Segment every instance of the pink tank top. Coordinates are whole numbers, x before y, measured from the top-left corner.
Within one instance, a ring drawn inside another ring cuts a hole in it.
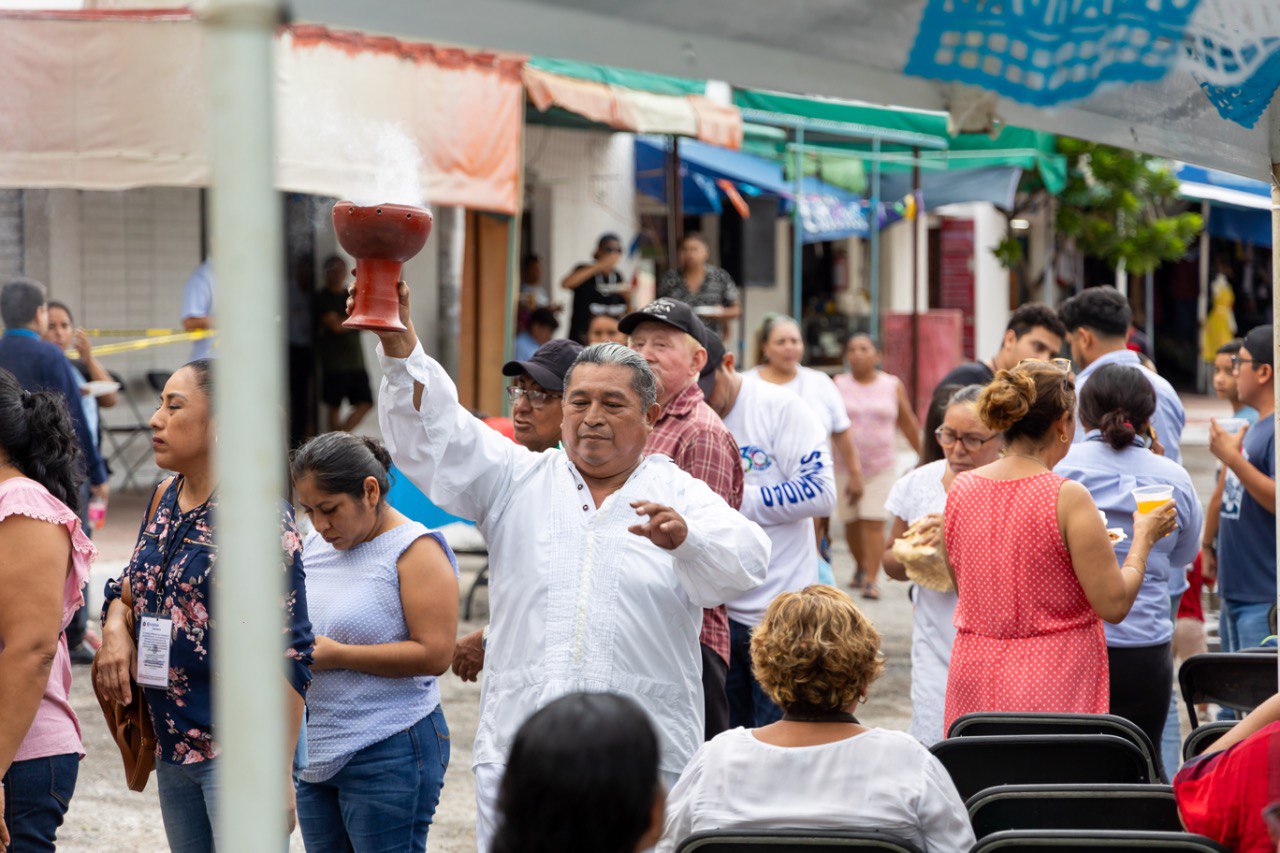
[[[71,540],[71,569],[67,576],[63,594],[61,628],[65,629],[84,600],[81,589],[88,578],[90,564],[98,552],[81,529],[80,521],[72,510],[52,496],[42,485],[28,478],[16,477],[0,483],[0,523],[10,516],[19,515],[64,526]],[[65,635],[59,639],[48,682],[33,722],[13,759],[19,761],[73,753],[84,756],[79,722],[69,702],[71,668]]]
[[[864,384],[856,380],[850,372],[835,376],[834,381],[842,397],[852,425],[851,435],[863,474],[870,476],[895,467],[894,438],[899,411],[898,378],[879,370],[872,382]]]

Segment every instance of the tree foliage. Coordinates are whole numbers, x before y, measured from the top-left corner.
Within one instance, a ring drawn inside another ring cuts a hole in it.
[[[1072,239],[1085,255],[1104,260],[1109,266],[1118,267],[1122,264],[1130,274],[1141,275],[1163,263],[1179,260],[1204,226],[1200,214],[1188,212],[1172,212],[1179,203],[1177,179],[1164,161],[1148,155],[1060,136],[1059,149],[1068,159],[1068,180],[1060,199],[1056,220],[1057,233]]]

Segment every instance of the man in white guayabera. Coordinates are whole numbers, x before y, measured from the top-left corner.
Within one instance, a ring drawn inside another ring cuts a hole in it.
[[[648,712],[661,739],[660,768],[670,788],[704,738],[699,632],[703,609],[733,600],[764,582],[771,546],[762,529],[664,456],[642,456],[645,441],[659,413],[656,378],[642,357],[620,344],[598,344],[583,350],[565,377],[563,448],[537,454],[509,441],[473,417],[458,401],[456,388],[441,366],[423,352],[409,318],[407,286],[400,285],[400,313],[406,332],[379,333],[383,378],[379,402],[379,424],[394,462],[433,502],[457,516],[475,520],[489,545],[491,618],[479,723],[473,755],[476,784],[478,849],[486,853],[497,819],[497,793],[517,727],[534,711],[563,694],[583,690],[608,691],[632,697]]]

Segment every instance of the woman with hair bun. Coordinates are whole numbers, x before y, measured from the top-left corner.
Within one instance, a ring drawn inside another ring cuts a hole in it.
[[[48,392],[31,393],[22,389],[12,373],[0,368],[0,555],[0,693],[3,709],[0,726],[0,849],[51,850],[75,789],[79,760],[84,754],[78,720],[68,700],[72,669],[64,629],[83,602],[82,589],[96,551],[83,532],[76,513],[81,462],[72,422],[60,397]]]
[[[1169,500],[1149,513],[1134,516],[1132,544],[1120,566],[1100,514],[1086,487],[1052,472],[1072,446],[1076,399],[1071,374],[1056,362],[1026,362],[1012,370],[1001,370],[978,398],[978,415],[987,427],[1004,433],[1006,453],[1000,460],[957,476],[948,495],[944,526],[946,547],[958,594],[955,622],[957,631],[946,689],[945,728],[965,713],[1003,711],[1103,713],[1110,710],[1108,660],[1102,620],[1119,624],[1128,614],[1143,583],[1148,556],[1154,544],[1176,527],[1175,503]]]
[[[1202,510],[1189,474],[1182,466],[1152,451],[1149,425],[1156,406],[1155,392],[1142,369],[1119,364],[1101,367],[1091,375],[1080,396],[1079,418],[1086,435],[1054,469],[1057,473],[1084,486],[1107,517],[1107,527],[1122,529],[1126,538],[1115,545],[1116,558],[1123,560],[1130,551],[1135,503],[1132,492],[1136,487],[1172,486],[1177,516],[1177,530],[1155,543],[1146,559],[1146,575],[1132,609],[1122,623],[1105,625],[1110,673],[1110,711],[1133,721],[1158,745],[1166,722],[1173,663],[1171,648],[1173,629],[1167,589],[1172,572],[1182,572],[1198,552]]]
[[[298,502],[315,526],[303,547],[311,619],[316,636],[306,726],[307,766],[297,774],[298,818],[308,852],[361,850],[423,851],[439,797],[451,749],[436,679],[452,662],[457,623],[458,591],[456,560],[443,537],[398,512],[387,503],[391,457],[377,441],[343,432],[330,432],[311,439],[291,455],[291,473]]]

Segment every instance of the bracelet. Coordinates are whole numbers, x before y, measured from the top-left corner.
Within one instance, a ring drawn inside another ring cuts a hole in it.
[[[1134,565],[1126,561],[1121,567],[1121,569],[1127,568],[1132,569],[1139,573],[1140,576],[1145,577],[1145,563],[1141,566]]]

